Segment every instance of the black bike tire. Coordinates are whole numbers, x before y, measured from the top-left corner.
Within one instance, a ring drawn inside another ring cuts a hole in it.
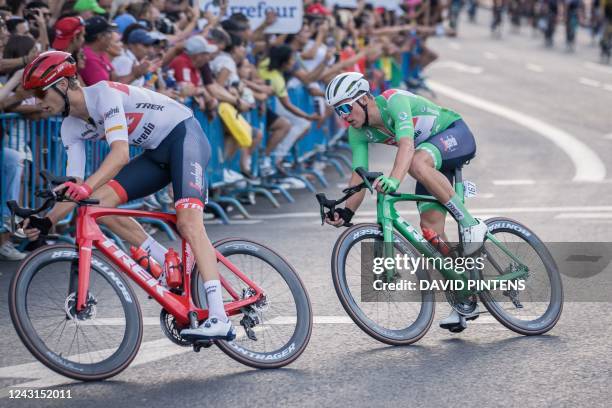
[[[305,350],[309,342],[312,331],[313,320],[311,303],[304,284],[295,270],[283,257],[265,245],[251,240],[239,238],[227,238],[214,243],[214,247],[225,257],[237,254],[244,254],[254,256],[268,264],[281,275],[291,290],[296,306],[298,316],[295,331],[285,346],[294,343],[293,350],[282,356],[283,352],[289,350],[291,346],[280,352],[279,351],[264,353],[241,349],[232,342],[222,341],[215,341],[216,345],[226,354],[233,359],[247,366],[260,369],[271,369],[283,367],[295,361]],[[201,307],[200,294],[198,287],[199,274],[195,269],[192,275],[192,298],[197,307]],[[273,358],[277,354],[281,354],[281,358]],[[243,272],[248,274],[248,270]],[[241,330],[241,326],[236,329]]]
[[[109,358],[94,364],[80,364],[66,360],[49,350],[40,339],[28,319],[26,308],[27,289],[32,279],[40,268],[54,262],[62,262],[75,259],[78,255],[75,245],[61,244],[44,246],[35,251],[23,261],[18,270],[13,277],[9,289],[9,309],[14,328],[23,343],[35,358],[52,370],[64,376],[81,381],[97,381],[115,376],[128,367],[137,354],[142,340],[143,330],[141,309],[135,293],[119,271],[99,253],[94,253],[93,257],[101,261],[108,270],[106,271],[92,264],[92,273],[99,273],[118,295],[122,290],[116,282],[121,283],[133,303],[126,303],[125,298],[120,296],[126,318],[126,334],[118,349]],[[53,252],[60,255],[52,259]],[[48,351],[55,357],[49,358]],[[108,277],[109,272],[113,274],[112,278]],[[69,252],[75,255],[68,256]]]
[[[563,308],[563,290],[561,277],[555,261],[543,242],[530,230],[520,223],[512,219],[503,217],[496,217],[486,220],[485,222],[489,228],[489,232],[494,232],[498,231],[512,234],[522,239],[533,248],[544,264],[551,283],[551,301],[549,307],[545,313],[536,320],[542,320],[543,324],[534,326],[533,323],[526,325],[517,324],[512,319],[508,319],[491,295],[488,291],[482,292],[479,297],[484,306],[494,318],[507,328],[517,333],[528,336],[533,335],[539,335],[547,332],[553,328],[559,320],[561,316]]]
[[[345,311],[357,326],[372,338],[389,345],[409,345],[421,339],[428,331],[433,321],[435,312],[434,293],[427,292],[428,300],[422,303],[427,309],[424,314],[422,308],[418,318],[409,328],[414,327],[414,333],[404,338],[386,335],[371,327],[365,319],[360,316],[360,308],[351,300],[353,296],[347,296],[350,292],[346,285],[346,280],[341,277],[344,276],[343,265],[350,248],[360,241],[366,238],[382,238],[382,230],[379,224],[373,223],[361,223],[347,229],[337,240],[332,253],[331,266],[333,284],[338,297]],[[410,245],[406,239],[395,233],[395,238],[405,244]],[[430,279],[428,271],[421,270],[421,279]],[[372,232],[362,234],[359,230],[368,231]],[[351,239],[351,235],[356,237]]]

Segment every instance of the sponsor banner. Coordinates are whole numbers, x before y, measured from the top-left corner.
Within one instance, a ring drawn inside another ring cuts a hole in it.
[[[249,20],[251,29],[255,29],[261,25],[265,19],[267,10],[274,10],[277,15],[277,21],[270,27],[266,31],[266,33],[276,33],[280,34],[291,33],[296,33],[301,29],[303,21],[303,0],[229,0],[225,18],[229,17],[232,13],[241,13],[247,16]],[[211,11],[214,15],[219,15],[219,8],[213,4],[213,0],[202,0],[200,3],[202,11]]]

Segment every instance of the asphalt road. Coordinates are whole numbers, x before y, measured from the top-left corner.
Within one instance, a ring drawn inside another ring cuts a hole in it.
[[[318,407],[425,406],[609,406],[612,373],[610,309],[610,292],[568,303],[557,326],[549,334],[527,338],[511,332],[485,315],[460,334],[451,334],[434,324],[429,333],[414,346],[391,348],[368,337],[347,319],[332,287],[329,264],[333,244],[341,231],[319,225],[317,205],[312,194],[296,191],[296,203],[275,210],[261,198],[251,211],[255,221],[227,226],[212,224],[207,227],[213,239],[235,236],[247,237],[269,245],[285,256],[298,271],[310,294],[315,320],[311,341],[303,355],[287,368],[263,372],[239,365],[214,347],[197,354],[169,343],[156,325],[146,325],[142,349],[134,364],[113,379],[97,383],[76,383],[56,375],[38,363],[18,340],[8,316],[6,292],[15,264],[0,263],[0,325],[0,406],[69,406],[86,403],[89,407],[130,406],[228,407],[241,405]],[[431,39],[430,45],[441,57],[427,72],[438,103],[460,112],[477,137],[478,155],[463,173],[478,184],[480,194],[468,204],[479,217],[502,215],[517,219],[531,227],[544,241],[612,241],[612,204],[612,156],[612,68],[597,65],[597,49],[589,46],[586,33],[580,32],[578,52],[568,55],[560,48],[547,51],[530,33],[506,34],[502,40],[490,38],[487,28],[489,14],[482,12],[479,25],[462,24],[460,38]],[[72,400],[7,400],[10,387],[72,390]],[[394,148],[376,145],[371,154],[370,168],[388,172],[393,162]],[[346,181],[328,168],[329,196],[337,196]],[[140,295],[144,317],[158,317],[159,307]],[[356,217],[362,221],[373,220],[374,202],[368,199]],[[448,306],[438,303],[436,320],[448,312]],[[414,208],[406,207],[406,219],[417,222]],[[568,291],[582,284],[564,277]],[[610,266],[602,274],[604,284],[610,282]],[[415,184],[408,179],[401,188],[411,190]]]

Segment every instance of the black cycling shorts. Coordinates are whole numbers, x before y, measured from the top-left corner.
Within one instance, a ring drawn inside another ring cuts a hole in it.
[[[157,192],[171,182],[173,187],[176,208],[195,208],[202,209],[208,198],[206,174],[206,168],[211,155],[211,148],[205,133],[196,119],[191,117],[178,124],[161,143],[158,147],[152,150],[146,150],[127,164],[109,184],[124,202],[144,197]]]
[[[452,185],[454,181],[455,170],[461,167],[468,161],[475,157],[476,151],[476,145],[474,137],[472,133],[464,121],[460,119],[454,122],[445,130],[431,137],[417,146],[417,150],[424,150],[432,156],[435,168],[445,175]],[[434,203],[419,203],[419,210],[422,212],[431,209],[435,209],[441,212],[445,212],[444,206]],[[415,188],[415,194],[424,195],[431,195],[431,193],[418,181]]]

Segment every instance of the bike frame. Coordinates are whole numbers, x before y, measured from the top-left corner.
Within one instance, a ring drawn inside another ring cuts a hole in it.
[[[182,294],[173,293],[155,279],[112,241],[103,234],[97,222],[98,217],[112,216],[143,217],[159,219],[167,223],[176,231],[176,214],[160,213],[137,210],[110,208],[84,205],[77,208],[76,233],[76,239],[79,257],[78,262],[77,311],[81,311],[86,305],[87,295],[89,288],[92,254],[92,248],[96,248],[155,300],[182,325],[189,325],[190,321],[189,316],[190,312],[195,312],[199,321],[206,319],[208,315],[208,310],[198,308],[192,301],[191,292],[191,274],[195,262],[191,249],[184,239],[182,242],[183,288]],[[240,294],[236,292],[220,274],[220,283],[232,297],[233,301],[225,304],[225,309],[228,316],[240,313],[240,309],[256,302],[264,296],[263,290],[252,281],[218,251],[216,251],[217,261],[224,265],[250,288],[254,290],[255,294],[244,299],[240,299]]]
[[[395,203],[404,201],[439,202],[436,198],[428,195],[406,194],[396,194],[390,195],[377,193],[377,221],[382,227],[384,243],[394,243],[393,234],[396,229],[419,252],[429,258],[443,258],[442,254],[436,249],[409,223],[403,219],[395,208]],[[525,278],[530,270],[488,231],[486,237],[519,265],[519,270],[488,279],[502,281]],[[466,273],[459,273],[452,269],[440,268],[439,272],[448,280],[460,280],[467,284],[468,277]],[[384,245],[384,257],[394,257],[393,245]],[[464,187],[462,182],[456,182],[455,191],[462,198]],[[464,289],[457,292],[465,296],[480,292],[478,291]],[[394,271],[387,271],[388,274]]]

